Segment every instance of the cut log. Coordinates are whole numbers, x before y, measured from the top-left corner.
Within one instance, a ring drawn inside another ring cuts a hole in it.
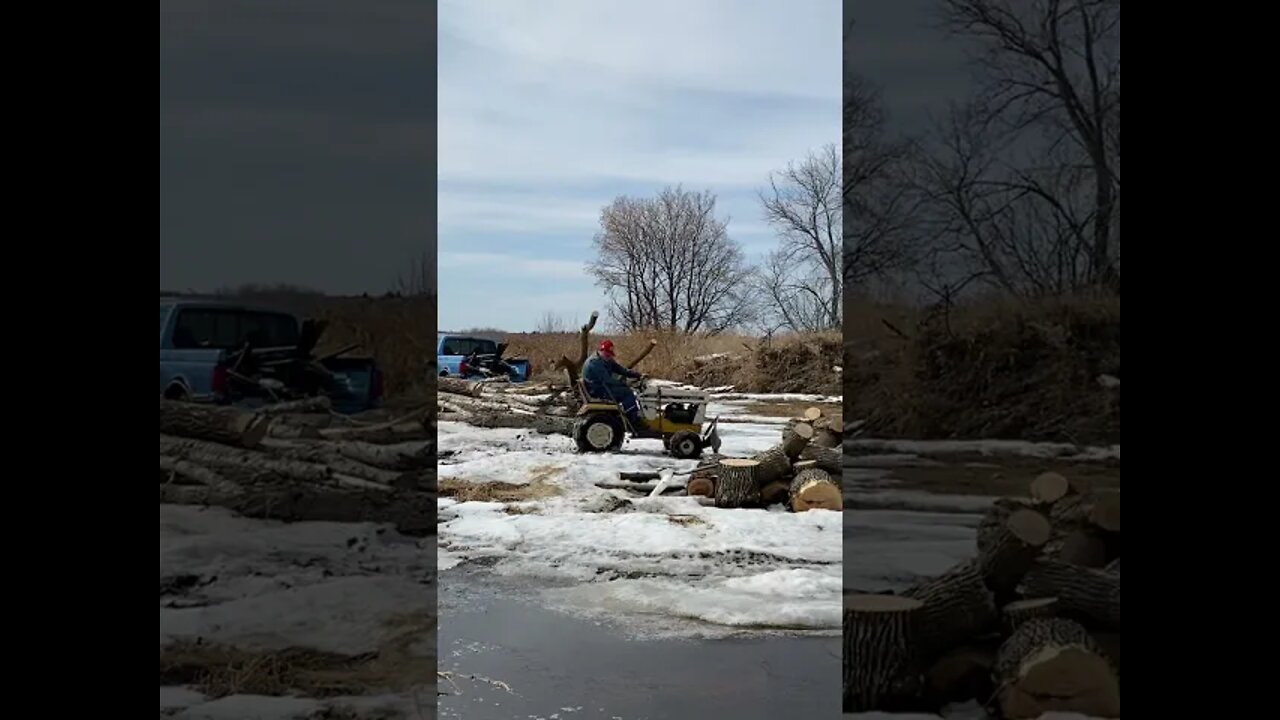
[[[815,436],[812,442],[815,445],[826,448],[837,448],[841,447],[843,439],[840,433],[828,427],[823,427],[815,431]]]
[[[759,463],[759,467],[756,472],[757,481],[762,486],[777,481],[781,481],[789,477],[793,471],[791,461],[780,446],[778,446],[756,454],[751,458]]]
[[[292,414],[329,414],[332,410],[332,403],[329,397],[319,396],[265,405],[256,409],[263,414],[273,416]]]
[[[712,498],[715,496],[715,483],[714,476],[707,475],[702,476],[690,479],[687,485],[687,493],[691,496],[698,496]]]
[[[1120,574],[1120,558],[1117,558],[1112,561],[1106,565],[1105,570],[1110,573],[1118,575]]]
[[[1045,472],[1032,481],[1030,487],[1030,494],[1032,499],[1039,503],[1052,504],[1066,496],[1070,490],[1070,486],[1066,477],[1056,472]]]
[[[999,616],[992,593],[987,587],[981,567],[975,558],[957,564],[939,576],[916,585],[903,592],[904,596],[920,600],[924,605],[921,613],[920,636],[919,640],[923,657],[930,659],[973,638],[998,627]]]
[[[447,377],[439,377],[437,380],[437,390],[441,393],[456,394],[479,398],[480,397],[484,386],[478,383],[472,383],[462,379]]]
[[[660,478],[661,474],[657,472],[650,472],[646,471],[638,472],[633,472],[619,471],[619,480],[636,482],[643,481],[656,480]]]
[[[1022,624],[1030,620],[1050,618],[1057,616],[1058,603],[1057,598],[1034,598],[1015,601],[1006,604],[1002,610],[1006,634],[1012,634]]]
[[[997,655],[995,675],[1001,687],[997,700],[1003,717],[1012,720],[1032,719],[1051,712],[1072,712],[1091,717],[1120,718],[1120,693],[1118,676],[1102,649],[1082,626],[1065,618],[1031,620],[1023,624],[1001,646]]]
[[[1004,497],[996,499],[980,520],[976,531],[977,547],[980,554],[988,552],[1004,533],[1009,517],[1015,512],[1033,507],[1033,503],[1029,499]]]
[[[189,461],[202,466],[218,470],[222,474],[238,482],[265,472],[296,481],[322,483],[332,478],[333,472],[327,465],[296,460],[276,458],[260,451],[238,448],[200,440],[160,435],[160,455]]]
[[[169,400],[160,398],[160,432],[164,434],[212,441],[247,448],[254,448],[266,437],[271,419],[266,415],[229,407],[205,405]]]
[[[604,489],[619,489],[646,495],[654,491],[659,488],[660,482],[643,483],[612,481],[601,481],[595,483],[595,486]],[[672,494],[678,492],[684,492],[686,488],[676,485],[669,485],[663,488],[663,494]]]
[[[845,713],[891,710],[918,694],[920,682],[916,674],[917,662],[916,652],[922,602],[907,597],[855,593],[846,591],[843,596],[843,708]]]
[[[717,476],[715,491],[716,506],[723,508],[736,508],[758,504],[760,497],[757,475],[760,464],[757,460],[749,459],[726,458],[720,461]]]
[[[761,490],[761,501],[762,505],[767,506],[788,502],[789,492],[789,485],[785,482],[778,481],[767,484]]]
[[[840,476],[842,472],[842,461],[843,453],[841,449],[819,447],[811,443],[800,453],[800,460],[814,460],[818,468],[822,469],[835,476]]]
[[[841,489],[826,471],[814,467],[800,471],[791,482],[788,491],[788,500],[793,511],[798,512],[819,509],[839,511],[843,509],[843,495]]]
[[[1046,557],[1071,564],[1085,567],[1100,568],[1106,566],[1106,543],[1098,534],[1087,529],[1077,529],[1062,536],[1061,540],[1046,548]]]
[[[1041,514],[1029,509],[1020,509],[1010,513],[1003,523],[990,530],[979,546],[979,563],[987,586],[996,593],[1005,593],[1013,591],[1034,562],[1051,535],[1052,530],[1049,520]]]
[[[991,697],[994,687],[991,676],[999,640],[994,638],[991,642],[968,644],[948,651],[928,667],[924,676],[924,691],[928,706],[932,708],[939,708],[947,704],[968,702],[976,698],[985,699]]]
[[[1082,567],[1058,561],[1049,560],[1038,562],[1023,578],[1022,589],[1023,596],[1040,597],[1057,597],[1063,614],[1078,615],[1103,628],[1120,630],[1120,575],[1099,569]]]
[[[204,485],[221,492],[235,492],[240,489],[238,485],[226,479],[215,471],[190,461],[161,455],[159,465],[162,475],[162,482],[166,482],[175,475],[177,480],[185,480],[189,484]]]
[[[650,339],[643,350],[634,358],[625,363],[625,367],[631,368],[633,369],[649,355],[658,343],[656,339]]]
[[[823,412],[821,408],[817,407],[809,407],[804,412],[802,416],[805,420],[811,423],[817,420],[823,416]]]
[[[814,427],[807,423],[797,423],[784,432],[783,440],[780,449],[789,462],[798,459],[804,449],[814,437]]]
[[[1120,533],[1120,495],[1118,489],[1086,494],[1072,495],[1055,504],[1050,512],[1050,516],[1055,525],[1074,527],[1091,525],[1107,532]]]

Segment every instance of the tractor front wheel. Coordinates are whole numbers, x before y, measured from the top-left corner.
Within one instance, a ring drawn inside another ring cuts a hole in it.
[[[573,436],[579,452],[609,452],[618,450],[624,441],[624,428],[622,420],[618,414],[601,412],[587,415],[577,420],[574,425]]]
[[[704,446],[699,435],[689,431],[680,431],[673,434],[668,441],[668,448],[671,455],[678,459],[694,459],[700,456]]]

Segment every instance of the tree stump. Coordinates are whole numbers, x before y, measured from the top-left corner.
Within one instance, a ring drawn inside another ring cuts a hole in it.
[[[912,677],[915,672],[919,614],[923,606],[919,600],[897,596],[854,593],[846,591],[843,596],[843,712],[864,712],[889,708],[900,698],[911,695],[919,684]]]
[[[1120,693],[1118,676],[1102,649],[1083,627],[1071,621],[1059,618],[1031,620],[1021,625],[999,648],[994,675],[1001,686],[998,701],[1003,717],[1012,720],[1037,718],[1047,712],[1073,712],[1092,717],[1120,718]]]
[[[249,412],[231,407],[205,405],[169,400],[160,398],[160,433],[210,441],[247,448],[255,448],[266,437],[271,419],[262,413]]]
[[[815,468],[809,468],[800,471],[791,482],[788,491],[789,502],[793,511],[800,512],[816,509],[834,510],[838,511],[842,510],[843,496],[840,486],[836,485],[826,471]]]
[[[759,486],[757,482],[757,474],[761,465],[759,461],[751,459],[727,458],[719,461],[719,469],[715,489],[715,506],[723,508],[737,508],[757,504],[760,499]]]

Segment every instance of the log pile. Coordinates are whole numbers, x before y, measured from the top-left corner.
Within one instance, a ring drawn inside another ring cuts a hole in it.
[[[160,399],[160,503],[189,504],[225,507],[250,517],[288,521],[389,522],[406,535],[421,536],[436,532],[435,415],[425,408],[376,419],[354,419],[332,413],[327,398],[313,398],[252,409],[214,406]]]
[[[1032,481],[1028,498],[998,498],[978,524],[976,556],[961,562],[941,575],[894,594],[846,591],[844,598],[844,712],[940,712],[946,704],[978,700],[994,715],[1009,720],[1038,717],[1047,712],[1072,712],[1109,719],[1120,715],[1119,667],[1120,597],[1119,549],[1120,519],[1118,490],[1095,490],[1051,472]]]
[[[734,458],[711,455],[694,471],[687,485],[687,494],[713,498],[715,506],[725,508],[760,507],[781,503],[797,513],[813,509],[842,510],[843,495],[840,482],[840,450],[830,447],[821,447],[814,444],[818,431],[809,419],[797,419],[784,427],[782,440],[778,445],[748,458]],[[819,419],[820,411],[811,418]]]

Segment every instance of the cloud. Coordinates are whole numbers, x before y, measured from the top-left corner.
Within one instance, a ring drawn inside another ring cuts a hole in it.
[[[781,3],[746,0],[635,3],[552,0],[545,2],[442,0],[439,17],[438,166],[438,225],[441,253],[485,256],[485,262],[455,262],[448,274],[441,263],[442,322],[448,325],[493,324],[465,319],[494,313],[511,329],[529,328],[547,309],[566,313],[574,307],[540,306],[559,294],[603,309],[603,295],[583,272],[602,208],[619,195],[650,196],[669,184],[718,195],[717,215],[730,218],[729,231],[751,256],[760,256],[777,244],[773,231],[762,223],[756,191],[772,172],[841,137],[841,7],[826,0]],[[447,287],[467,296],[489,279],[483,273],[503,255],[511,256],[501,272],[519,280],[519,305],[498,313],[475,302],[453,305]]]

